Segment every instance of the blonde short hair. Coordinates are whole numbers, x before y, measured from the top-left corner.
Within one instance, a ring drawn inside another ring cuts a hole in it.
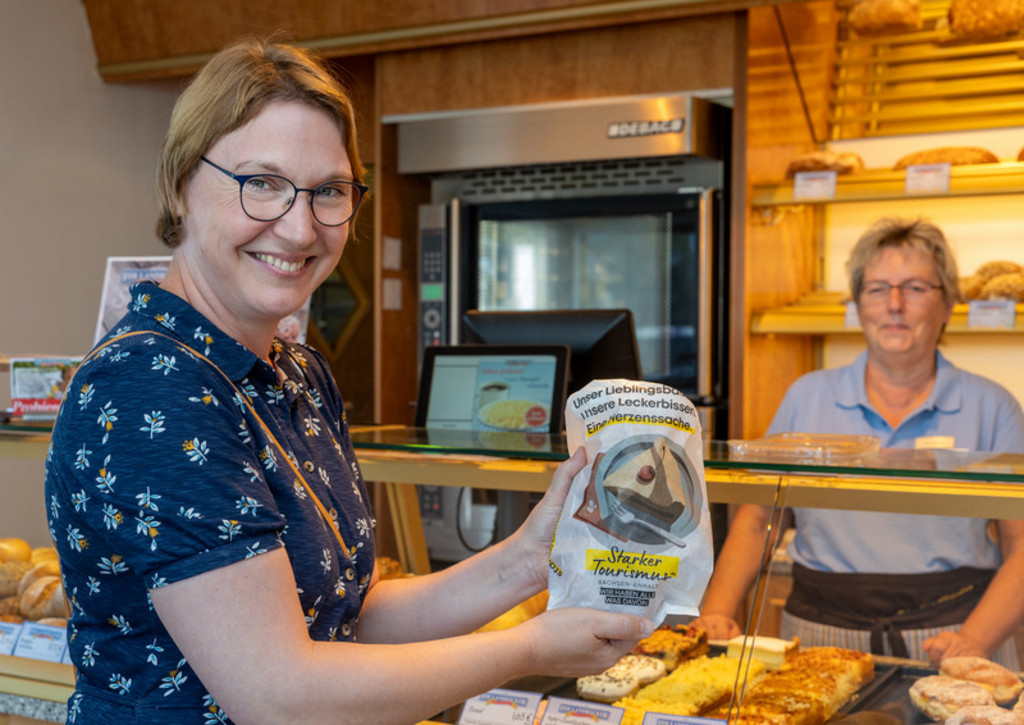
[[[157,191],[159,210],[156,234],[166,245],[173,248],[181,242],[182,214],[185,210],[184,189],[208,149],[222,137],[248,123],[270,103],[280,101],[299,101],[327,112],[338,123],[356,182],[366,173],[358,154],[353,105],[346,90],[320,57],[307,49],[259,40],[245,40],[227,47],[212,58],[191,81],[176,102],[158,160],[157,173]]]
[[[917,249],[926,253],[932,261],[944,301],[949,305],[955,304],[960,298],[958,269],[954,254],[941,230],[929,222],[919,219],[913,221],[895,218],[885,218],[877,221],[861,236],[851,252],[846,264],[851,298],[858,302],[863,286],[865,269],[888,247]]]

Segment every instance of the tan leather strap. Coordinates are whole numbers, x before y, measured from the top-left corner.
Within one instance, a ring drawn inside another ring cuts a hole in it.
[[[311,498],[328,527],[335,536],[347,558],[351,558],[350,552],[334,519],[309,485],[299,468],[254,408],[245,393],[239,389],[232,379],[217,366],[213,361],[174,337],[153,330],[136,330],[123,333],[112,338],[94,349],[81,363],[83,365],[94,357],[103,349],[120,340],[137,335],[153,335],[166,338],[213,367],[235,389],[238,399],[243,402],[253,419],[257,421],[264,434],[275,445],[289,465],[298,480]]]

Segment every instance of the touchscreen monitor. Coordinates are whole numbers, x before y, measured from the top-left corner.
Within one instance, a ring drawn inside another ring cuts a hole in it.
[[[562,430],[569,361],[569,348],[565,345],[458,345],[425,348],[417,409],[416,426],[434,429],[558,433]]]

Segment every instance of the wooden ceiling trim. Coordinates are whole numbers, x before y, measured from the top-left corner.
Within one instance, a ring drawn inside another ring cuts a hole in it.
[[[334,58],[549,33],[662,19],[733,12],[775,3],[771,0],[606,0],[598,3],[579,0],[504,0],[502,14],[495,13],[492,3],[470,4],[475,16],[455,18],[452,3],[416,3],[418,12],[412,15],[400,13],[388,2],[386,11],[356,10],[356,3],[341,3],[328,10],[317,0],[297,1],[286,5],[248,0],[216,3],[150,0],[83,0],[90,21],[100,76],[109,83],[185,76],[194,73],[223,45],[245,34],[268,35],[277,33],[289,41],[312,48]]]

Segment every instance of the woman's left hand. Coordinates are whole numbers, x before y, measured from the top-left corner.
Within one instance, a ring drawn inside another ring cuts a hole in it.
[[[534,575],[544,588],[547,582],[548,563],[554,531],[573,479],[586,466],[586,449],[581,445],[568,460],[559,465],[553,476],[551,484],[541,501],[536,505],[524,523],[515,534],[524,557],[534,568]]]
[[[943,631],[934,636],[927,639],[923,642],[923,647],[931,662],[937,665],[946,657],[965,656],[987,657],[987,655],[979,645],[969,638],[957,632],[949,631]]]

